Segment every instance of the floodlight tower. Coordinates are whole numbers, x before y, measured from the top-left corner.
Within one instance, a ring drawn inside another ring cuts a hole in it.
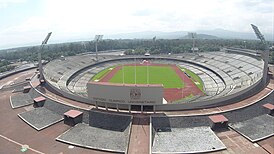
[[[192,44],[193,42],[192,50],[194,54],[195,46],[195,40],[197,37],[197,33],[191,32],[189,33],[188,34],[189,38],[192,39]]]
[[[152,40],[153,40],[153,43],[157,42],[156,41],[156,36],[154,36]]]
[[[155,35],[152,39],[154,46],[155,50],[156,48],[156,37]]]
[[[86,45],[84,41],[81,42],[81,43],[84,47],[85,52],[87,52],[87,50]]]
[[[41,53],[44,47],[47,43],[52,33],[53,32],[49,32],[44,40],[41,45],[38,51],[38,60],[39,70],[40,78],[39,76],[39,81],[43,80],[43,75],[42,66]]]
[[[99,41],[102,40],[103,36],[104,35],[95,35],[94,42],[95,40],[95,44],[96,56],[96,61],[98,61],[98,53],[97,46]]]
[[[260,38],[260,40],[264,47],[264,51],[261,52],[261,55],[264,61],[263,77],[263,81],[264,85],[266,85],[267,79],[268,68],[269,56],[269,47],[264,37],[259,30],[258,27],[253,24],[251,24],[252,29],[253,27],[254,32],[256,35],[259,40]]]

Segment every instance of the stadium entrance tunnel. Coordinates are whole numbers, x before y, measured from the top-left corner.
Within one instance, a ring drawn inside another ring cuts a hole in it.
[[[154,111],[154,106],[152,105],[131,105],[131,110],[134,111],[143,111],[150,112]]]
[[[131,110],[134,111],[141,111],[141,105],[131,105]]]
[[[153,111],[153,106],[151,105],[144,105],[143,107],[143,111],[149,111],[147,112]]]

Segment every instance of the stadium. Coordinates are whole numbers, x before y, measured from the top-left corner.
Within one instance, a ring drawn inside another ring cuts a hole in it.
[[[123,55],[124,50],[99,52],[99,54],[88,53],[69,57],[61,57],[48,63],[43,66],[42,72],[34,66],[29,67],[13,72],[2,77],[1,82],[13,82],[2,87],[1,92],[6,96],[1,99],[4,103],[1,121],[7,121],[6,116],[13,118],[14,123],[6,122],[11,131],[5,134],[14,138],[4,138],[12,143],[1,141],[1,144],[6,145],[9,152],[13,149],[29,150],[34,153],[76,153],[80,152],[87,153],[211,153],[221,153],[229,151],[244,153],[254,151],[260,153],[273,151],[274,118],[273,120],[273,94],[274,84],[272,67],[265,67],[266,63],[264,55],[252,50],[233,48],[225,48],[217,52],[192,53],[140,56]],[[18,143],[25,135],[19,135],[19,129],[23,129],[25,134],[34,135],[32,140],[26,139],[25,144]],[[41,139],[48,141],[46,145],[39,141]],[[12,136],[11,132],[18,132]]]
[[[243,98],[253,94],[254,89],[261,89],[260,84],[263,78],[263,71],[264,63],[255,52],[248,55],[232,49],[224,49],[224,52],[206,53],[198,54],[170,55],[165,57],[155,56],[146,57],[146,56],[136,57],[120,56],[114,52],[113,55],[100,55],[98,61],[91,55],[81,55],[53,61],[47,64],[44,69],[44,77],[47,85],[68,98],[81,102],[107,108],[143,111],[142,109],[153,111],[166,111],[184,109],[193,109],[207,107],[213,107],[230,103],[234,100],[238,100],[237,96]],[[139,103],[130,102],[126,99],[114,102],[108,100],[116,100],[126,95],[130,95],[130,90],[136,87],[140,87],[134,90],[140,91]],[[102,84],[107,88],[93,95],[92,91],[99,91],[97,90],[89,90],[90,85],[98,85],[92,89],[98,89]],[[104,95],[107,89],[112,97],[100,96],[100,93]],[[158,93],[152,93],[155,91],[155,84],[159,86],[158,91],[163,91]],[[115,87],[124,87],[124,89],[116,90],[109,89]],[[143,96],[141,92],[146,89],[147,96]],[[159,99],[154,102],[153,99]],[[155,103],[148,103],[149,101]],[[146,103],[141,101],[147,101]]]
[[[274,9],[274,0],[174,0],[170,1],[162,0],[98,0],[0,0],[0,137],[0,154],[148,154],[274,154]]]

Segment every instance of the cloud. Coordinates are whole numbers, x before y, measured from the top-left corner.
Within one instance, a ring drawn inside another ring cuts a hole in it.
[[[274,1],[272,0],[242,0],[244,1],[237,2],[235,3],[239,6],[238,7],[245,10],[254,12],[259,13],[273,13],[273,9]]]
[[[133,32],[144,31],[190,31],[214,29],[218,28],[235,31],[251,32],[250,23],[256,24],[263,33],[273,33],[273,0],[190,0],[136,0],[117,0],[113,1],[107,0],[102,0],[98,1],[92,0],[42,0],[40,5],[39,14],[34,14],[28,17],[23,21],[12,21],[13,24],[6,27],[1,28],[0,33],[0,46],[4,46],[5,42],[9,44],[11,43],[18,44],[26,42],[40,42],[48,31],[52,31],[53,35],[51,39],[64,40],[77,37],[84,38],[93,38],[93,34],[109,34]],[[9,6],[25,2],[27,0],[0,0],[0,8]],[[38,7],[30,5],[28,10]],[[20,12],[23,16],[25,12]]]
[[[149,16],[153,14],[154,13],[155,13],[153,10],[149,9],[142,9],[138,10],[132,13],[133,16]]]
[[[27,1],[25,0],[0,0],[0,10],[2,8],[6,8],[11,5],[20,3],[24,3]]]

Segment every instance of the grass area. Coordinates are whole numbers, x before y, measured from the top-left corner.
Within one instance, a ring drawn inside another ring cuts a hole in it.
[[[182,82],[180,78],[172,68],[168,66],[164,67],[156,66],[137,66],[136,69],[136,83],[139,84],[163,84],[164,88],[182,88],[184,87],[184,83]],[[124,72],[124,83],[133,84],[135,83],[135,66],[123,66],[123,68],[117,72],[109,82],[114,83],[123,83],[123,70]],[[178,66],[181,70],[185,72],[190,76],[192,80],[200,90],[204,92],[203,88],[204,86],[203,82],[200,77],[193,72],[185,68],[182,68]],[[99,73],[92,77],[91,81],[100,80],[112,70],[116,67],[110,67],[99,72]],[[147,75],[148,72],[148,77]]]
[[[180,88],[184,87],[184,84],[180,78],[172,68],[168,66],[164,67],[156,66],[136,66],[136,83],[139,84],[148,84],[146,83],[153,84],[163,84],[164,88]],[[123,73],[124,75],[124,83],[131,84],[135,84],[135,66],[123,66],[123,68],[118,71],[109,82],[114,83],[123,83]]]
[[[106,75],[114,68],[112,67],[108,68],[107,68],[101,71],[95,75],[91,78],[92,81],[99,80],[100,80]]]
[[[204,92],[203,86],[204,88],[204,83],[203,82],[199,76],[193,72],[185,68],[182,68],[180,67],[182,71],[186,72],[191,78],[191,79],[202,92]]]

